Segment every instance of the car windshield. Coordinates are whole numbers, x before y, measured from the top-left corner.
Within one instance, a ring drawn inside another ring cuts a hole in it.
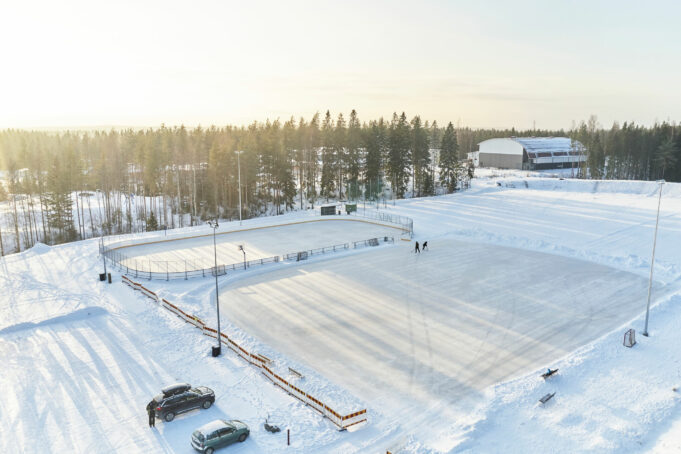
[[[193,437],[194,437],[198,440],[202,442],[206,439],[205,438],[203,434],[199,431],[194,431],[193,433]]]

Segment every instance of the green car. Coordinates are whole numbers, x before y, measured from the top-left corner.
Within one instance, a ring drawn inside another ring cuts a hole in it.
[[[192,437],[191,444],[194,449],[205,454],[212,454],[215,449],[228,445],[237,441],[241,442],[245,441],[250,432],[248,426],[243,422],[236,420],[214,420],[193,432]]]

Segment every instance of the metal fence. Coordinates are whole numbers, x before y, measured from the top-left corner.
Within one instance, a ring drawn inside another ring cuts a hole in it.
[[[195,277],[215,276],[216,272],[218,276],[224,275],[229,271],[234,271],[240,269],[246,269],[253,266],[279,262],[281,257],[277,256],[256,259],[248,261],[229,264],[220,264],[216,267],[208,265],[199,260],[169,261],[156,261],[140,258],[131,258],[117,250],[103,248],[100,244],[100,251],[110,262],[127,275],[141,278],[162,280],[181,279],[187,279]]]
[[[371,219],[379,221],[397,225],[412,237],[414,232],[413,227],[413,219],[403,216],[395,215],[379,211],[375,212],[367,212],[363,214],[353,214],[352,216],[354,217]]]
[[[148,259],[130,257],[118,250],[108,248],[100,244],[99,249],[100,253],[122,272],[127,275],[138,278],[163,280],[180,279],[187,279],[197,277],[224,275],[229,271],[234,271],[267,264],[276,263],[282,260],[291,261],[297,261],[304,260],[311,256],[371,246],[377,246],[381,243],[394,243],[394,237],[387,237],[374,238],[291,253],[280,256],[269,257],[229,264],[220,264],[216,267],[208,265],[199,260],[169,261],[155,261]]]
[[[377,246],[382,242],[394,243],[394,237],[389,237],[374,238],[352,242],[308,250],[300,251],[284,255],[282,258],[287,261],[298,261],[305,260],[311,256],[336,252],[370,246]]]

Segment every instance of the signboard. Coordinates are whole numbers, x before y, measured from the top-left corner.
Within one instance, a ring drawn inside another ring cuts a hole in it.
[[[333,206],[322,206],[321,209],[321,214],[322,216],[327,215],[335,215],[337,214],[336,210],[336,206],[335,205]]]

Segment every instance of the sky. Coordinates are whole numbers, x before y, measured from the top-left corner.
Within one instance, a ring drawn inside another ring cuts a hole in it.
[[[90,126],[243,125],[268,119],[309,118],[316,112],[348,113],[354,108],[364,122],[404,111],[409,117],[473,127],[567,129],[594,114],[605,128],[615,121],[632,121],[647,125],[664,120],[681,121],[681,50],[680,1],[424,1],[240,1],[218,0],[184,1],[0,0],[0,128],[86,127]]]

